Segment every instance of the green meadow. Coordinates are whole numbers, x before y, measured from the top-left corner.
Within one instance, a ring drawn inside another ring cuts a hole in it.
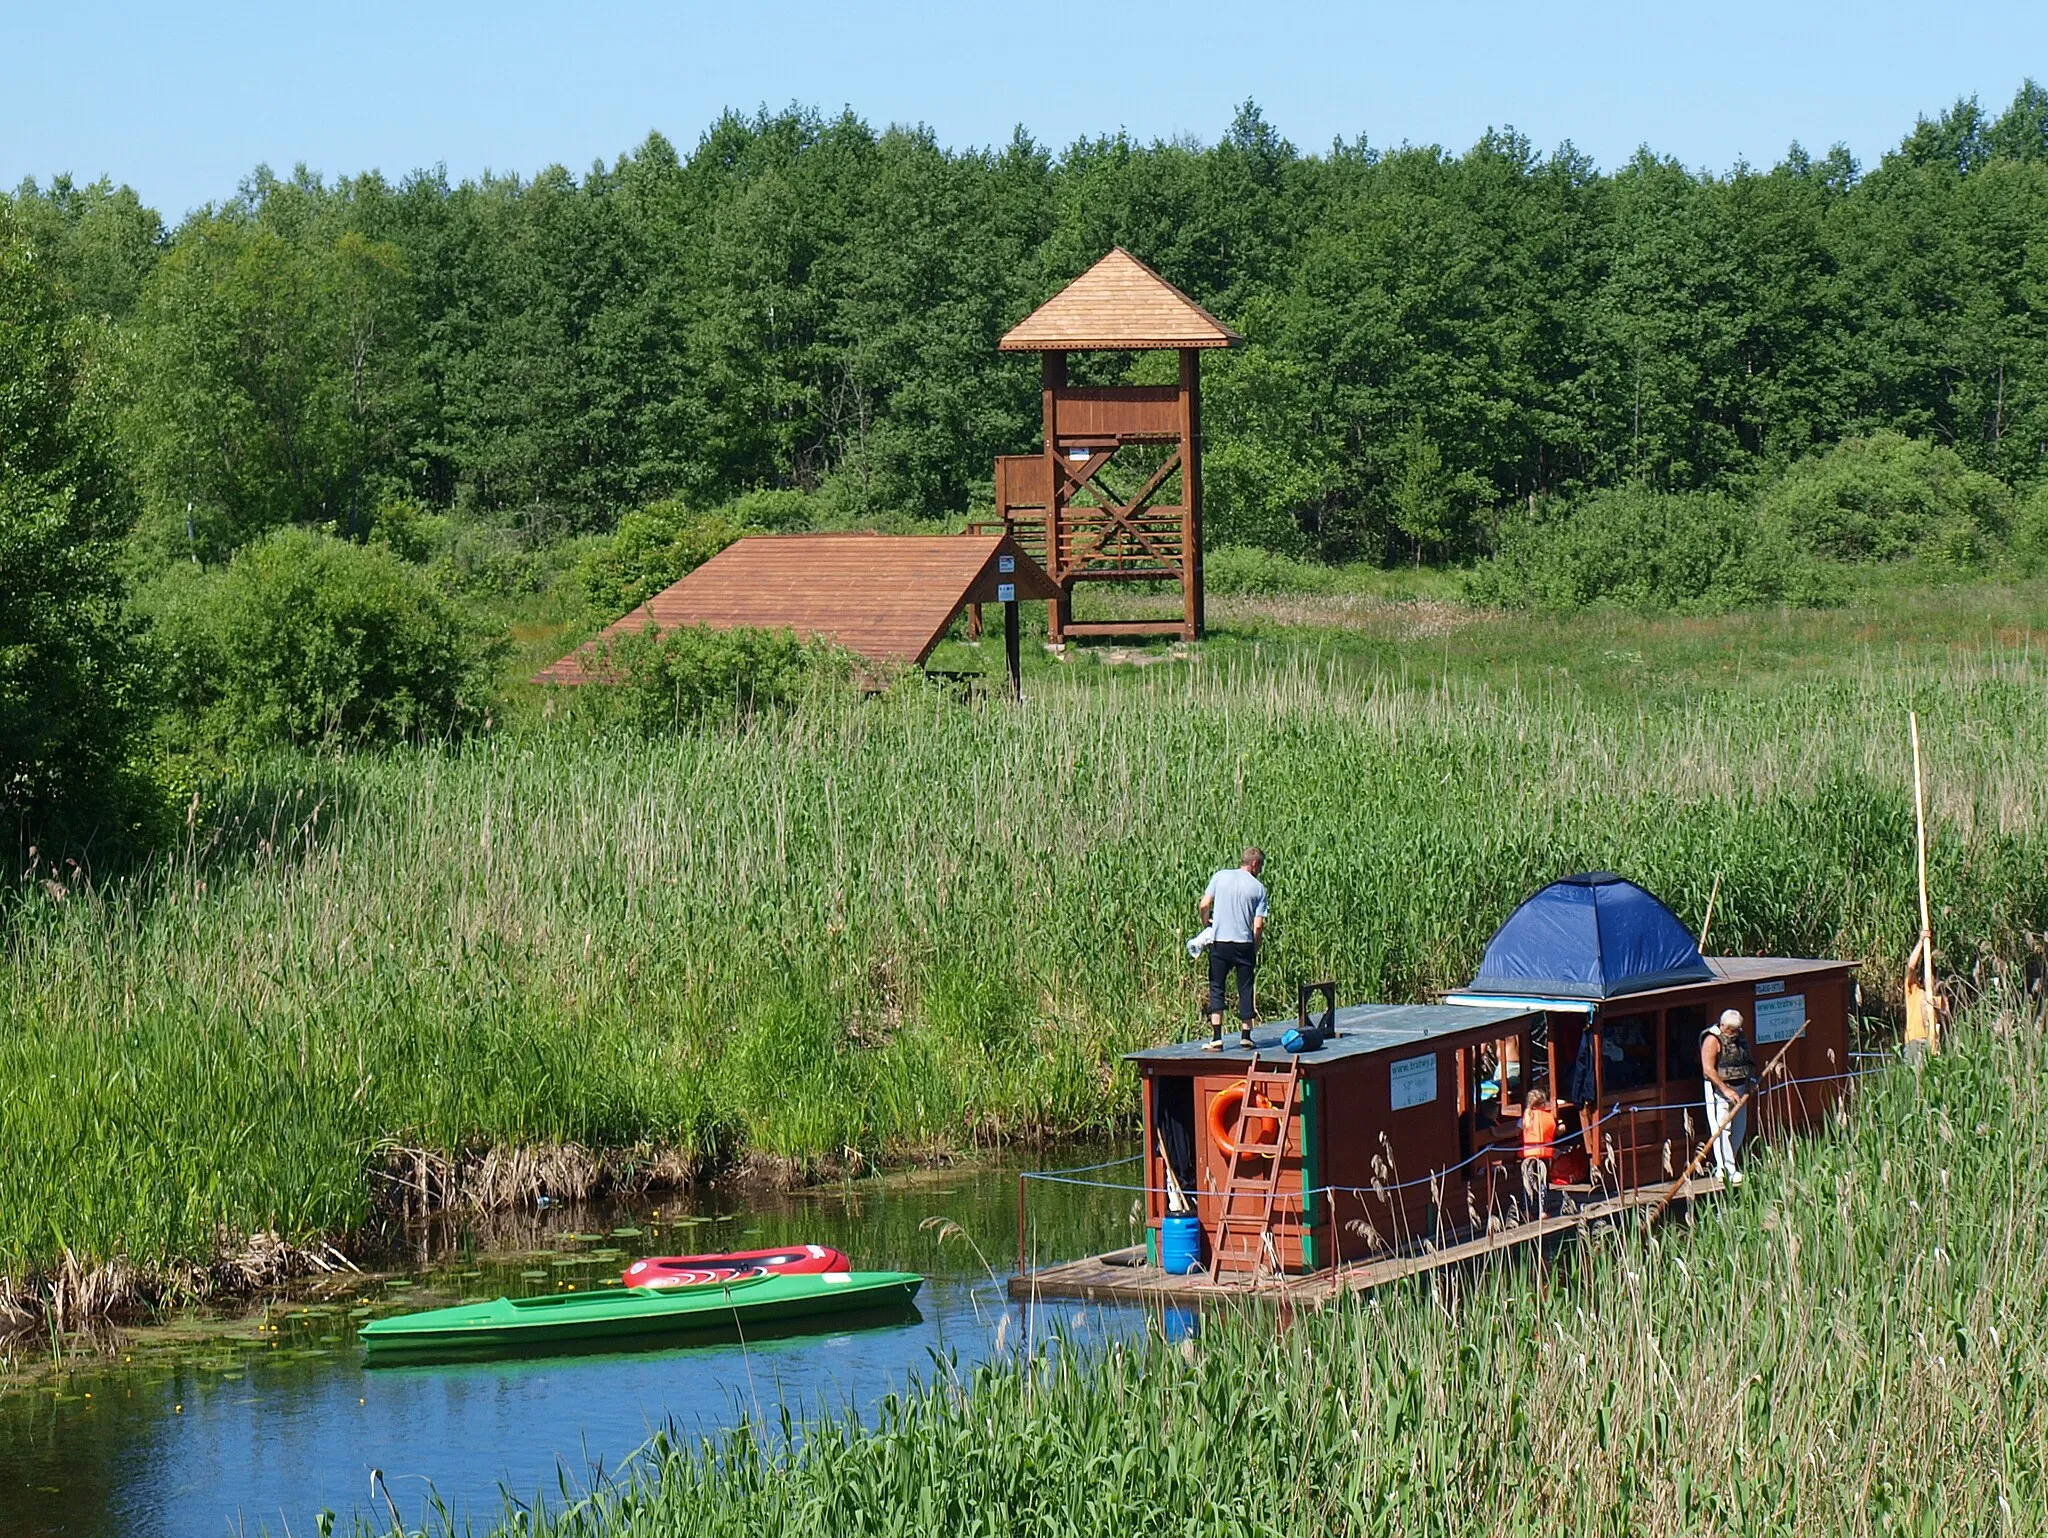
[[[1929,765],[1939,963],[1973,990],[2021,973],[2048,922],[2048,673],[2037,640],[2043,592],[2022,585],[1875,596],[1858,609],[1681,620],[1501,618],[1416,592],[1358,593],[1355,623],[1305,623],[1299,605],[1343,603],[1343,594],[1230,600],[1198,652],[1033,654],[1024,704],[908,682],[878,699],[827,692],[795,707],[653,739],[530,706],[461,746],[262,756],[207,784],[177,848],[103,882],[23,880],[0,917],[0,1266],[31,1291],[57,1270],[121,1263],[156,1288],[196,1290],[252,1234],[375,1247],[379,1227],[408,1206],[516,1200],[605,1181],[671,1180],[740,1167],[787,1179],[1131,1128],[1136,1101],[1122,1051],[1196,1028],[1196,977],[1181,948],[1201,881],[1249,840],[1267,847],[1278,915],[1263,977],[1268,1007],[1287,1008],[1293,982],[1333,976],[1346,998],[1406,998],[1464,980],[1494,926],[1526,891],[1567,870],[1609,865],[1647,883],[1696,925],[1718,877],[1714,948],[1857,958],[1875,1014],[1916,928],[1906,710],[1920,709]]]

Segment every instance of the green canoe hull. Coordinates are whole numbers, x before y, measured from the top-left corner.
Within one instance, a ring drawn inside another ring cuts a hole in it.
[[[921,1276],[893,1271],[798,1275],[774,1275],[690,1288],[648,1289],[613,1288],[516,1300],[507,1298],[380,1319],[363,1326],[360,1337],[371,1361],[409,1355],[523,1350],[791,1324],[809,1318],[906,1309],[922,1286]]]

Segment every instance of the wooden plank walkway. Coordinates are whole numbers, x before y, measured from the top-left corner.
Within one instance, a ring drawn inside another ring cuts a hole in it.
[[[1407,1277],[1473,1263],[1560,1235],[1576,1232],[1660,1202],[1665,1189],[1661,1184],[1594,1200],[1573,1199],[1575,1209],[1478,1235],[1438,1249],[1426,1249],[1285,1278],[1211,1282],[1204,1271],[1180,1277],[1148,1263],[1142,1246],[1023,1272],[1008,1281],[1008,1294],[1014,1300],[1073,1300],[1107,1302],[1191,1304],[1227,1300],[1324,1304],[1341,1293],[1363,1293]],[[1674,1206],[1721,1192],[1721,1180],[1705,1177],[1690,1181]]]

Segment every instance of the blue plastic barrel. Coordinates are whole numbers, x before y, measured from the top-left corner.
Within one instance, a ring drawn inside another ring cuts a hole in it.
[[[1162,1218],[1161,1241],[1161,1267],[1170,1274],[1184,1275],[1201,1269],[1204,1235],[1199,1217],[1193,1214],[1167,1214]]]

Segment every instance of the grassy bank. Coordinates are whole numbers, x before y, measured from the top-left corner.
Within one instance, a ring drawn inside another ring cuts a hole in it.
[[[1822,671],[1683,699],[1498,672],[1407,676],[1319,647],[1224,647],[1200,664],[1138,670],[1047,666],[1022,710],[913,690],[673,741],[589,737],[558,723],[456,749],[261,762],[199,809],[190,845],[141,875],[62,896],[31,880],[7,899],[0,1010],[0,1266],[17,1279],[120,1258],[170,1276],[270,1230],[289,1243],[361,1229],[390,1201],[516,1195],[601,1178],[671,1177],[744,1158],[796,1170],[1114,1127],[1135,1105],[1118,1053],[1191,1026],[1193,974],[1179,948],[1201,880],[1248,839],[1266,846],[1279,915],[1265,973],[1274,1003],[1293,980],[1334,975],[1347,997],[1404,997],[1466,977],[1492,927],[1527,890],[1564,870],[1610,864],[1647,882],[1695,923],[1720,872],[1716,942],[1735,949],[1866,958],[1888,976],[1914,926],[1903,711],[1916,701],[1927,716],[1945,968],[2019,956],[2048,922],[2048,674],[2038,653],[1995,644],[1925,657],[1835,651]]]
[[[1817,1137],[1756,1152],[1741,1196],[1656,1234],[1592,1240],[1545,1280],[1510,1266],[1451,1288],[1418,1284],[1275,1331],[1266,1317],[1212,1323],[1198,1343],[1012,1363],[917,1389],[887,1404],[873,1427],[821,1426],[785,1452],[780,1429],[687,1447],[657,1441],[632,1486],[518,1530],[568,1538],[651,1538],[658,1534],[1129,1533],[1726,1535],[2037,1532],[2048,1522],[2048,1333],[2048,1056],[2043,1019],[1981,1009],[1953,1038],[1952,1053],[1918,1076],[1904,1069],[1864,1081],[1850,1115]]]

